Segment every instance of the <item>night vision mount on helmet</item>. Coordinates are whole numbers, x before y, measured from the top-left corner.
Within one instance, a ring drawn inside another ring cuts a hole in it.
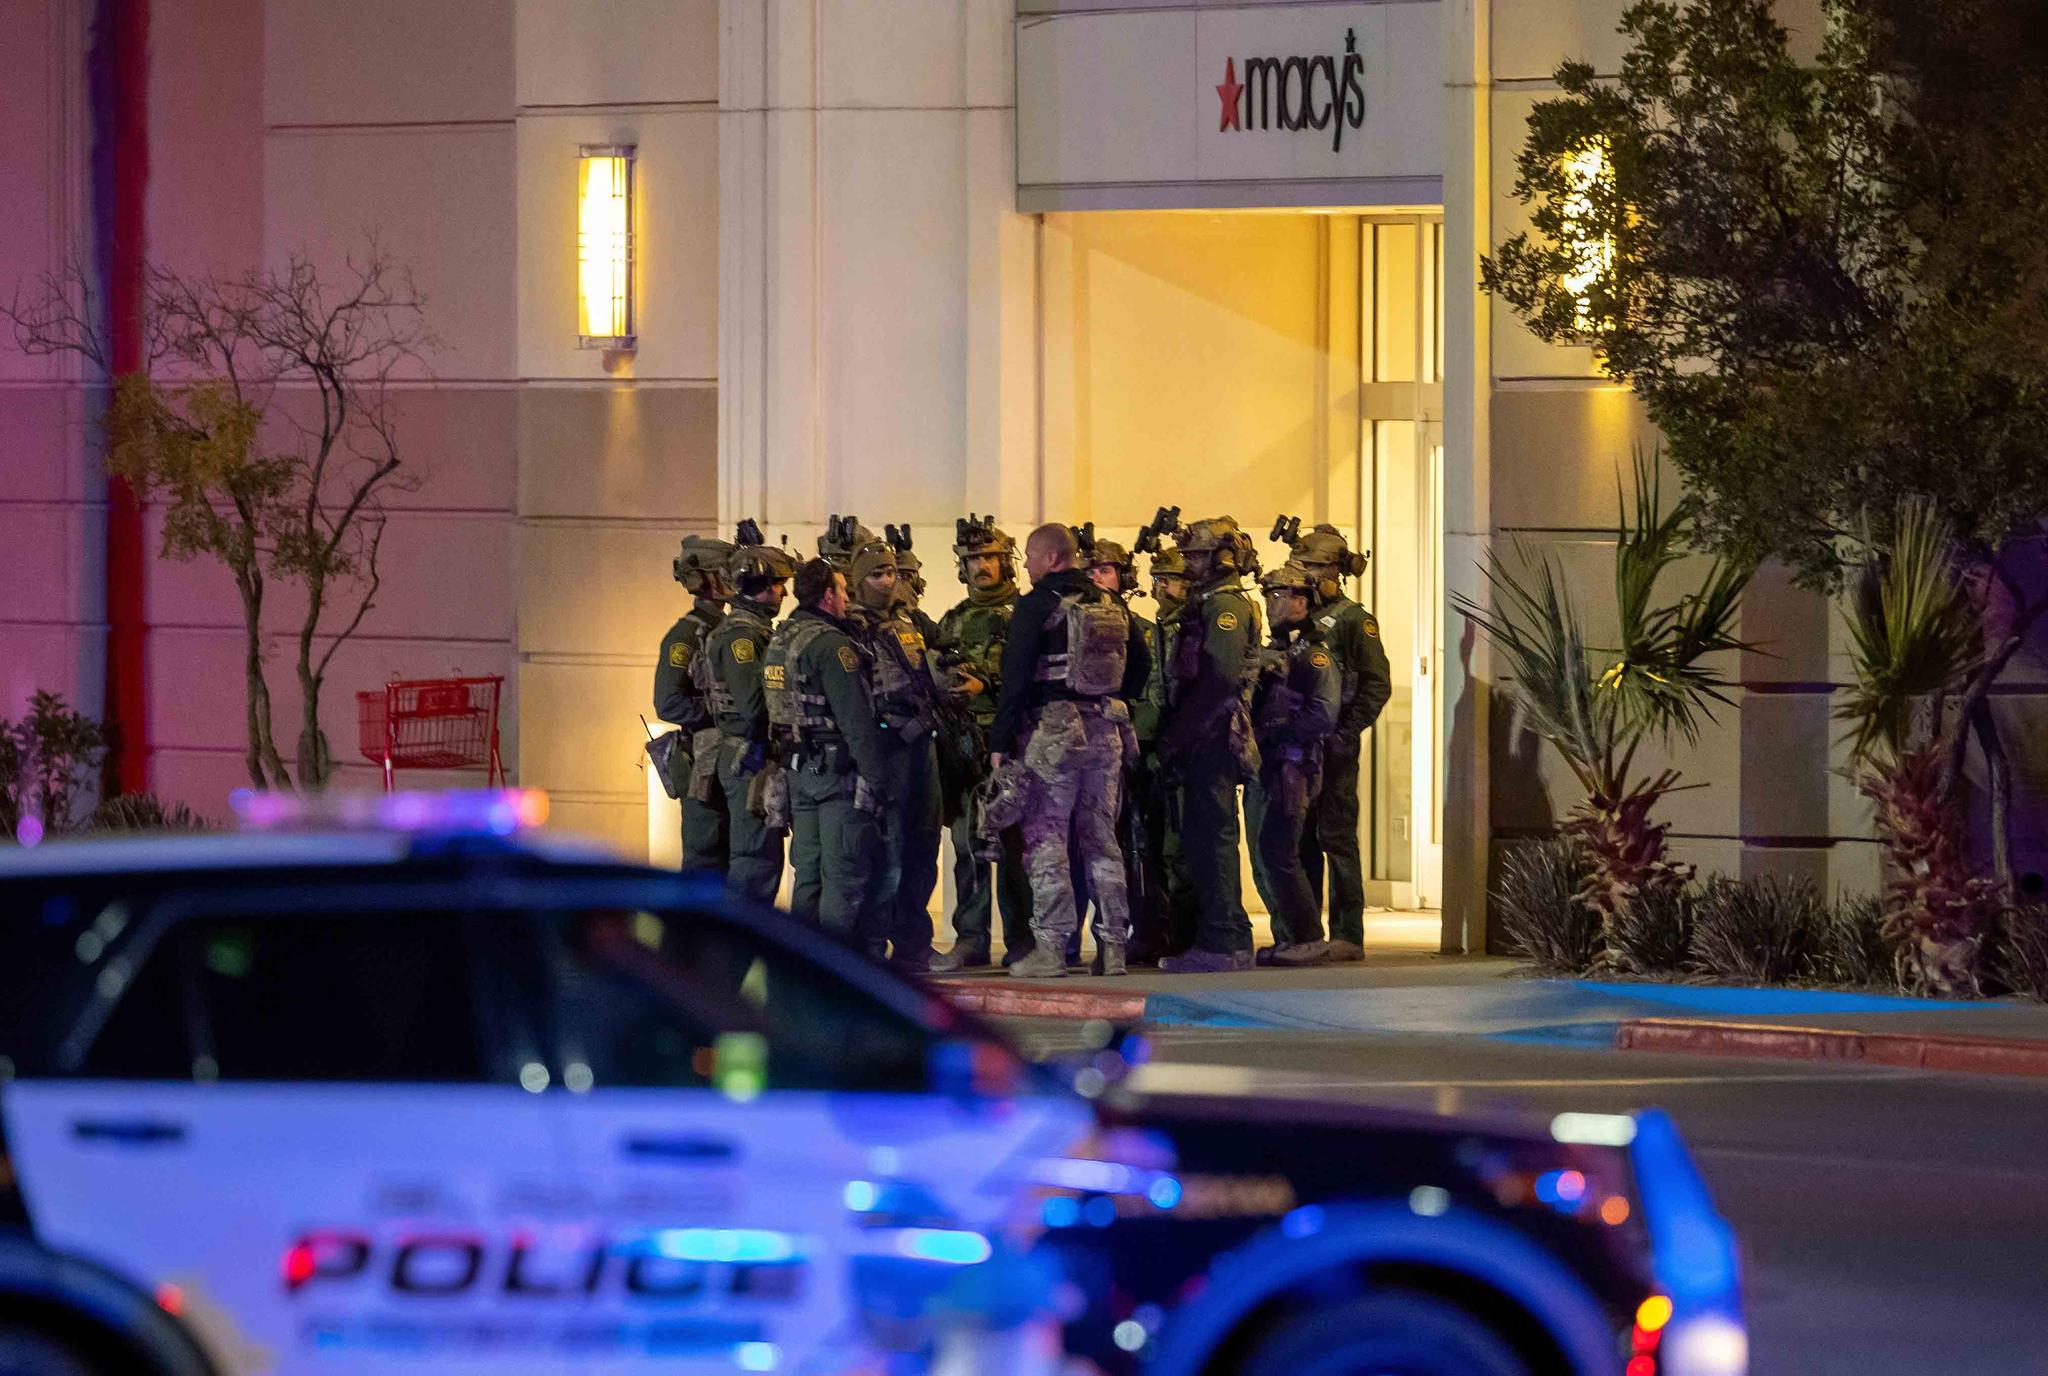
[[[734,544],[716,538],[692,534],[682,538],[679,552],[672,562],[672,572],[675,580],[691,593],[698,596],[720,596],[726,591],[724,581]]]
[[[795,571],[795,560],[785,549],[768,545],[759,525],[750,517],[739,522],[736,531],[736,544],[728,558],[726,568],[728,575],[744,594],[768,582],[793,578]]]

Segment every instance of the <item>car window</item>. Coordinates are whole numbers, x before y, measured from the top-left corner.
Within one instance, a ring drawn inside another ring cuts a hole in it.
[[[179,923],[158,940],[125,989],[84,1059],[87,1074],[136,1076],[185,1075],[221,1080],[445,1082],[484,1079],[472,968],[461,914],[442,912],[306,914],[282,919],[200,918]]]
[[[927,1088],[934,1036],[922,1023],[800,956],[739,928],[679,913],[601,909],[551,918],[561,996],[558,1032],[564,1076],[572,1089],[605,1086],[719,1087],[743,1095],[763,1089],[848,1090],[918,1092]]]

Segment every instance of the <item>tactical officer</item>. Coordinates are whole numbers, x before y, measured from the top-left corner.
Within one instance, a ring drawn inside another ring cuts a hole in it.
[[[794,877],[791,914],[870,955],[883,956],[888,934],[874,918],[871,898],[876,868],[885,859],[878,815],[884,811],[888,756],[869,687],[868,652],[858,632],[844,620],[850,604],[845,574],[822,558],[803,563],[796,574],[797,609],[777,630],[767,649],[764,679],[770,713],[782,741],[790,774]]]
[[[932,803],[934,811],[927,823],[906,821],[922,828],[917,835],[906,835],[897,890],[897,930],[913,942],[921,931],[928,947],[931,936],[930,903],[938,884],[941,837],[947,823],[944,779],[949,775],[965,781],[978,763],[978,737],[973,723],[940,662],[938,624],[921,609],[926,586],[921,563],[912,546],[912,532],[908,523],[885,527],[886,536],[897,552],[898,576],[892,618],[897,624],[898,642],[908,653],[910,642],[903,637],[905,628],[915,635],[929,676],[927,708],[934,720]],[[923,815],[906,803],[905,818]]]
[[[1079,548],[1072,528],[1052,523],[1035,530],[1027,541],[1026,562],[1033,589],[1018,602],[1004,650],[1000,698],[989,736],[992,763],[1019,752],[1026,772],[1025,855],[1032,891],[1033,950],[1009,968],[1015,976],[1056,977],[1067,973],[1064,951],[1078,923],[1068,849],[1071,838],[1087,868],[1097,913],[1095,936],[1101,974],[1124,974],[1128,919],[1126,880],[1116,829],[1123,769],[1137,755],[1127,702],[1142,689],[1150,656],[1120,599],[1097,586],[1077,563]]]
[[[929,970],[933,929],[927,904],[935,881],[940,828],[937,766],[934,743],[936,685],[928,661],[925,639],[898,594],[908,585],[899,568],[897,550],[881,539],[869,538],[849,552],[846,571],[853,601],[846,619],[866,636],[871,692],[888,760],[881,785],[892,806],[877,819],[883,852],[870,887],[870,904],[866,919],[893,944],[889,964],[907,973]],[[912,904],[910,890],[923,890]]]
[[[1157,872],[1146,868],[1143,823],[1140,797],[1141,769],[1148,744],[1156,737],[1156,717],[1151,718],[1151,731],[1139,729],[1140,715],[1147,716],[1145,694],[1158,668],[1153,664],[1135,696],[1126,698],[1140,754],[1126,770],[1117,820],[1118,841],[1124,856],[1131,935],[1126,951],[1126,962],[1154,964],[1161,950],[1158,940],[1139,945],[1139,932],[1151,934],[1155,925],[1148,911],[1156,905]],[[1117,599],[1129,616],[1151,659],[1155,624],[1131,608],[1130,601],[1138,587],[1133,556],[1123,544],[1094,535],[1093,522],[1075,532],[1080,539],[1082,562],[1092,583]],[[1077,911],[1085,914],[1090,898],[1085,867],[1079,862],[1077,849],[1073,872]],[[1070,964],[1077,951],[1070,949]]]
[[[708,703],[693,682],[689,668],[722,618],[731,593],[725,581],[725,567],[734,546],[711,536],[685,536],[671,567],[675,578],[693,597],[693,606],[663,637],[655,669],[653,697],[656,716],[680,729],[679,747],[670,757],[670,786],[681,805],[682,870],[725,875],[728,863],[728,822],[725,799],[716,772],[718,732]],[[700,753],[705,760],[701,776],[698,769]]]
[[[1160,956],[1187,950],[1194,942],[1196,904],[1180,845],[1178,789],[1169,782],[1158,755],[1158,740],[1166,707],[1165,673],[1172,657],[1173,638],[1187,593],[1184,561],[1178,550],[1170,546],[1156,550],[1151,559],[1151,589],[1160,615],[1149,627],[1149,647],[1153,661],[1140,702],[1133,707],[1133,719],[1140,745],[1140,760],[1130,783],[1139,812],[1145,885],[1133,905],[1133,933],[1128,957],[1132,964],[1155,963]]]
[[[769,825],[757,780],[771,764],[771,735],[763,679],[764,654],[794,566],[787,552],[764,543],[754,522],[746,521],[727,564],[727,576],[736,594],[725,617],[711,633],[694,669],[695,680],[710,704],[719,733],[716,771],[725,795],[730,847],[729,886],[764,904],[772,904],[780,884],[784,853],[782,833]]]
[[[1167,712],[1160,739],[1160,758],[1178,788],[1182,812],[1181,844],[1197,901],[1195,946],[1161,960],[1162,971],[1196,973],[1247,969],[1252,965],[1251,929],[1242,901],[1239,862],[1238,786],[1255,778],[1258,764],[1249,711],[1249,696],[1259,665],[1259,612],[1242,587],[1241,573],[1257,571],[1251,542],[1228,516],[1193,523],[1180,534],[1179,547],[1190,584],[1190,595],[1177,620],[1172,661],[1166,672]]]
[[[994,719],[1005,640],[1018,596],[1012,539],[988,519],[975,515],[957,522],[954,551],[968,595],[940,619],[938,645],[952,663],[967,710],[983,738],[982,758],[975,763],[980,774],[987,771],[986,734]],[[1005,834],[992,888],[988,865],[974,859],[975,819],[971,796],[959,798],[953,827],[955,899],[953,949],[935,959],[932,969],[945,972],[989,963],[991,952],[992,909],[1000,908],[1007,962],[1019,959],[1030,949],[1031,889],[1024,870],[1021,834],[1014,830]]]
[[[1251,706],[1261,759],[1258,781],[1245,789],[1245,818],[1253,838],[1253,875],[1272,919],[1276,946],[1260,954],[1261,962],[1291,966],[1319,964],[1328,956],[1328,942],[1323,939],[1320,906],[1304,874],[1301,857],[1308,812],[1320,786],[1324,745],[1336,722],[1341,703],[1341,677],[1333,659],[1310,615],[1315,575],[1291,561],[1261,579],[1271,636]]]
[[[1367,560],[1350,550],[1339,530],[1322,523],[1294,543],[1289,557],[1317,579],[1313,619],[1341,671],[1342,707],[1326,750],[1323,789],[1313,808],[1303,850],[1304,871],[1320,908],[1327,869],[1331,961],[1363,960],[1364,877],[1359,844],[1361,739],[1392,695],[1390,669],[1375,616],[1344,594],[1343,578],[1363,575]]]

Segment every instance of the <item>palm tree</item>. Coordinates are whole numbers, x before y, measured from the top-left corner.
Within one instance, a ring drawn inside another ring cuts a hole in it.
[[[1855,679],[1834,715],[1850,724],[1851,778],[1876,807],[1876,825],[1885,853],[1884,928],[1900,957],[1904,982],[1941,995],[1977,994],[1983,942],[1995,926],[2006,897],[1996,881],[1972,874],[1955,797],[1960,752],[1954,748],[1967,724],[1945,720],[1944,703],[1970,680],[1984,656],[1978,621],[1951,557],[1955,532],[1928,502],[1912,498],[1900,504],[1888,545],[1864,533],[1865,561],[1845,607]]]
[[[1680,774],[1669,767],[1651,775],[1636,765],[1641,746],[1677,736],[1694,745],[1714,703],[1728,703],[1729,681],[1708,661],[1714,654],[1749,648],[1733,635],[1742,594],[1754,567],[1717,558],[1697,590],[1660,602],[1660,580],[1685,554],[1696,510],[1690,496],[1663,510],[1656,456],[1635,449],[1633,501],[1621,496],[1614,576],[1620,635],[1616,647],[1590,647],[1556,562],[1516,545],[1523,575],[1490,553],[1482,569],[1494,593],[1492,609],[1458,594],[1453,601],[1504,659],[1507,687],[1525,725],[1557,750],[1585,792],[1563,829],[1586,854],[1592,869],[1578,897],[1602,917],[1605,969],[1628,970],[1632,963],[1614,936],[1627,906],[1682,889],[1692,871],[1667,857],[1667,824],[1650,820],[1661,799],[1680,787]]]

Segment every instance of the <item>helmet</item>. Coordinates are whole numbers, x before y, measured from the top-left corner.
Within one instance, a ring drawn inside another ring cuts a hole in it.
[[[879,542],[879,538],[852,515],[841,516],[836,514],[829,518],[826,528],[817,539],[817,554],[843,571],[847,571],[847,564],[854,551],[866,545]]]
[[[727,560],[726,571],[729,581],[744,594],[750,591],[748,585],[753,583],[755,592],[766,582],[791,579],[795,573],[795,561],[785,549],[766,544],[758,525],[750,519],[740,522],[737,536],[737,542]]]
[[[1094,540],[1085,557],[1087,568],[1113,566],[1118,569],[1120,577],[1120,591],[1127,593],[1135,590],[1137,583],[1133,557],[1120,543],[1099,538]]]
[[[1155,579],[1166,577],[1186,578],[1186,568],[1185,561],[1179,549],[1171,547],[1158,550],[1152,557],[1150,568],[1150,576]]]
[[[1338,576],[1360,576],[1366,571],[1367,556],[1351,551],[1343,535],[1334,525],[1323,523],[1316,526],[1308,533],[1293,541],[1290,550],[1290,560],[1306,566],[1335,568]]]
[[[913,597],[923,597],[926,583],[921,573],[922,562],[913,549],[913,535],[911,526],[906,523],[901,525],[890,524],[885,526],[885,539],[895,551],[900,580],[908,585],[908,590]]]
[[[1312,595],[1318,581],[1317,575],[1299,562],[1290,559],[1277,568],[1263,575],[1259,580],[1261,588],[1268,593],[1281,590],[1298,591]]]
[[[682,539],[679,552],[672,562],[673,576],[686,590],[698,596],[721,597],[725,591],[723,580],[727,563],[734,549],[731,543],[716,538],[692,534]]]
[[[966,562],[969,558],[982,555],[997,555],[1001,562],[1001,576],[1006,580],[1015,578],[1015,540],[995,525],[992,518],[971,514],[956,521],[956,540],[952,548],[959,563],[960,577],[966,579]]]
[[[1183,556],[1206,552],[1213,556],[1215,569],[1254,574],[1258,571],[1256,552],[1250,539],[1230,515],[1197,521],[1187,526],[1179,538],[1179,547]]]

